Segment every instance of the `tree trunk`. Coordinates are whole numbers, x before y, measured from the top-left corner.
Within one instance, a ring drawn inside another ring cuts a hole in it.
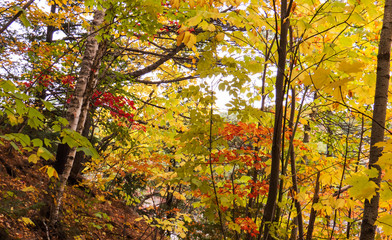
[[[284,93],[284,75],[286,64],[288,30],[290,23],[288,17],[287,0],[281,0],[281,26],[280,39],[278,49],[278,67],[276,81],[275,104],[275,114],[274,129],[271,155],[272,155],[268,197],[266,205],[265,205],[263,218],[258,239],[261,239],[261,234],[263,231],[264,239],[270,239],[270,225],[272,224],[276,205],[279,181],[279,171],[281,148],[282,120]]]
[[[289,154],[290,158],[291,170],[292,185],[294,193],[294,194],[298,194],[299,193],[297,181],[297,175],[295,155],[294,148],[294,143],[293,145],[295,131],[294,126],[295,103],[295,91],[294,87],[291,88],[292,92],[292,97],[291,112],[289,124],[289,128],[292,132],[292,135],[290,139]],[[304,234],[303,227],[303,223],[302,212],[300,203],[298,199],[294,198],[295,208],[296,206],[297,214],[296,220],[298,231],[298,238],[299,240],[303,240]]]
[[[377,61],[377,72],[374,108],[372,121],[371,144],[369,162],[369,169],[374,168],[378,170],[378,176],[370,180],[374,181],[379,187],[381,180],[381,168],[377,164],[378,159],[381,154],[382,148],[376,147],[373,145],[384,140],[384,135],[386,112],[388,97],[388,92],[390,73],[390,60],[392,36],[392,0],[386,0],[385,3],[383,24],[381,32]],[[375,237],[376,227],[375,222],[378,215],[379,200],[380,196],[378,191],[370,201],[365,200],[365,204],[361,229],[360,240],[373,240]]]
[[[95,11],[89,37],[87,38],[85,51],[83,59],[81,63],[81,68],[73,96],[71,99],[70,105],[67,111],[66,117],[69,122],[68,128],[73,131],[82,130],[82,128],[78,128],[81,114],[83,117],[82,109],[87,87],[96,57],[98,49],[98,41],[96,40],[97,30],[99,26],[103,23],[104,17],[104,11]],[[74,161],[76,153],[76,148],[72,148],[69,152],[66,161],[63,172],[60,176],[59,186],[58,184],[57,194],[54,206],[51,211],[51,224],[55,224],[57,222],[64,192]]]
[[[319,182],[320,176],[320,172],[317,172],[316,183],[313,198],[311,212],[309,218],[309,222],[307,231],[306,240],[310,240],[313,239],[313,234],[314,226],[316,218],[317,212],[313,207],[314,204],[318,203],[319,199],[320,181]]]
[[[46,37],[46,42],[51,43],[53,40],[53,36],[56,30],[57,29],[53,26],[49,24],[48,23]],[[50,12],[51,14],[55,14],[56,12],[56,8],[57,4],[55,3],[54,2],[51,6],[51,10]],[[53,17],[52,15],[51,17]]]

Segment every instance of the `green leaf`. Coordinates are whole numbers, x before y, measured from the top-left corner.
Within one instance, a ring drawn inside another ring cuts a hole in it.
[[[16,150],[20,153],[22,154],[22,153],[19,148],[14,142],[10,142],[10,145]]]
[[[112,227],[114,226],[110,224],[106,224],[106,228],[107,227],[109,231],[112,231],[114,227]]]
[[[42,147],[39,147],[38,151],[37,149],[37,155],[40,157],[44,158],[46,160],[52,159],[54,158],[53,154],[49,152],[46,148]]]
[[[43,143],[41,139],[36,139],[38,138],[34,139],[31,141],[34,147],[42,147],[43,145]]]
[[[251,176],[242,176],[239,180],[239,182],[244,183],[246,183],[253,178],[249,177]]]
[[[46,138],[44,138],[44,143],[46,147],[51,147],[52,143],[51,145],[51,140],[50,140]]]
[[[77,148],[77,151],[82,151],[88,156],[95,157],[93,158],[98,158],[99,156],[99,155],[95,148],[91,147],[81,147]]]
[[[57,125],[53,125],[52,128],[54,132],[60,132],[61,130],[61,126]]]
[[[64,126],[68,125],[69,123],[67,119],[60,117],[58,120],[58,122]]]
[[[22,23],[26,28],[31,27],[31,23],[30,22],[27,18],[25,13],[22,13],[19,17]]]
[[[53,104],[47,101],[42,101],[42,102],[47,110],[52,111],[54,108]]]
[[[194,184],[198,187],[199,187],[203,184],[202,183],[199,179],[195,178],[192,178],[191,182]]]

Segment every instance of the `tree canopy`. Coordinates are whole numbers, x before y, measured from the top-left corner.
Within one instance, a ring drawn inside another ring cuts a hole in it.
[[[392,175],[390,131],[392,114],[388,99],[392,33],[392,1],[328,0],[282,0],[278,1],[236,0],[101,0],[72,1],[52,0],[7,0],[0,3],[0,141],[4,154],[0,156],[0,173],[2,179],[18,179],[36,174],[41,181],[6,186],[8,182],[0,182],[0,237],[14,237],[8,223],[22,224],[49,239],[121,239],[130,236],[125,229],[135,232],[138,239],[386,239],[392,234]],[[138,216],[127,218],[117,212],[118,219],[123,219],[120,227],[114,219],[114,201]],[[26,170],[16,173],[18,166],[14,157],[25,162]],[[35,200],[20,205],[25,193]],[[98,230],[97,236],[89,236],[90,229]],[[99,211],[100,204],[110,204]]]

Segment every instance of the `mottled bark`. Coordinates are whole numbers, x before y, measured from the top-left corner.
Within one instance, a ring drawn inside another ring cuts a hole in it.
[[[99,26],[103,23],[104,17],[104,11],[95,11],[90,33],[90,34],[86,41],[86,47],[83,58],[79,75],[76,83],[75,90],[66,114],[66,117],[69,122],[68,128],[73,131],[78,130],[81,114],[83,118],[82,112],[84,99],[85,98],[86,90],[97,54],[98,50],[98,41],[96,40],[97,30]],[[60,179],[57,191],[57,194],[54,206],[51,211],[51,224],[55,224],[57,222],[64,192],[74,161],[76,153],[76,148],[72,148],[68,154],[63,173],[60,175]]]
[[[380,39],[377,60],[377,68],[376,87],[372,122],[371,143],[369,162],[369,169],[373,168],[377,169],[379,173],[376,178],[370,179],[373,181],[379,186],[381,181],[381,168],[377,164],[378,159],[381,154],[382,149],[373,145],[384,140],[385,121],[388,97],[388,91],[390,75],[390,60],[392,36],[392,0],[386,0],[385,3],[383,24]],[[375,221],[377,220],[379,204],[379,200],[380,196],[378,191],[370,201],[365,200],[365,204],[361,228],[360,240],[373,240],[375,237],[376,228]]]

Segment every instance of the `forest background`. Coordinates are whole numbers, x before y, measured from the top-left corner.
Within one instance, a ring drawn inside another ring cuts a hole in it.
[[[8,0],[0,2],[0,117],[2,152],[0,158],[0,237],[24,239],[34,236],[45,239],[154,239],[388,239],[392,234],[391,198],[391,113],[388,101],[392,31],[392,1],[330,0],[267,1],[213,0],[148,0],[22,1]],[[216,104],[223,95],[226,103],[225,108]],[[134,217],[126,217],[131,211]]]

